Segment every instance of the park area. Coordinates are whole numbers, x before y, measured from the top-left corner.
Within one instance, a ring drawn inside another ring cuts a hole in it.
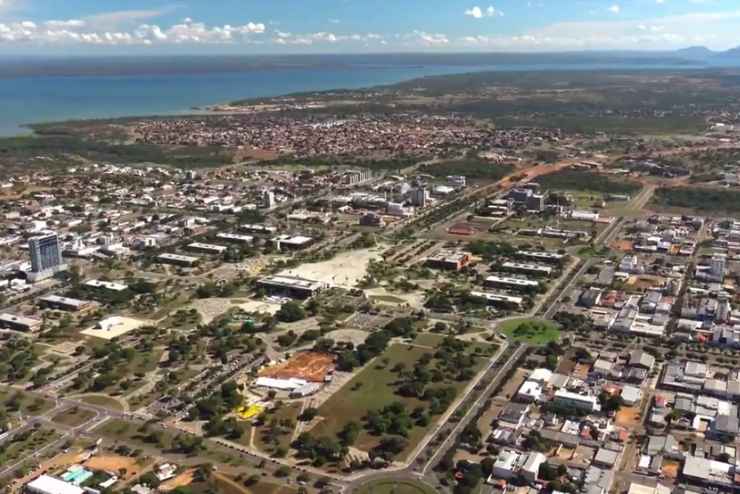
[[[458,342],[464,346],[464,355],[472,357],[474,364],[469,370],[469,378],[460,380],[447,366],[456,364],[447,360],[443,361],[433,357],[435,350],[431,348],[401,344],[396,344],[389,347],[378,357],[372,361],[318,409],[321,420],[311,432],[314,437],[335,437],[351,422],[363,425],[369,412],[382,412],[393,403],[401,403],[409,415],[417,408],[425,410],[432,419],[424,424],[415,423],[407,430],[405,447],[396,457],[400,459],[405,458],[411,453],[433,425],[435,418],[443,413],[486,363],[487,359],[472,354],[481,349],[488,355],[495,352],[495,346],[484,344],[470,344]],[[422,396],[398,392],[408,378],[413,380],[414,365],[429,361],[423,368],[441,370],[440,376],[429,383],[426,389],[433,392],[448,389],[454,391],[454,395],[441,410],[432,411],[429,401]],[[380,444],[383,434],[373,433],[365,426],[360,433],[354,445],[359,450],[368,451]],[[458,357],[449,357],[453,360]]]
[[[531,345],[544,346],[551,342],[557,342],[560,337],[560,330],[557,324],[550,321],[535,319],[513,319],[502,324],[497,328],[509,338],[513,340]]]
[[[355,490],[353,494],[435,494],[436,490],[431,487],[419,482],[407,481],[382,480],[375,482],[369,483],[362,486]]]

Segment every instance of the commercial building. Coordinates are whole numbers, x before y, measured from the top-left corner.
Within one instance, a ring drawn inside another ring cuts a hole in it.
[[[549,252],[527,251],[518,251],[515,255],[517,258],[525,260],[540,262],[555,264],[559,264],[566,259],[566,254],[553,253]]]
[[[600,405],[596,396],[588,395],[584,395],[563,390],[557,390],[554,396],[554,402],[562,406],[573,407],[591,413],[600,410]]]
[[[25,485],[25,492],[29,494],[85,494],[86,491],[82,488],[48,475],[42,475]]]
[[[523,307],[524,299],[521,297],[517,297],[503,294],[473,291],[469,294],[473,297],[486,300],[488,305],[493,307],[518,310]]]
[[[53,233],[30,238],[28,243],[31,260],[32,269],[28,276],[30,281],[35,282],[50,278],[59,272],[68,269],[62,258],[62,249],[57,234]]]
[[[157,262],[164,264],[168,264],[185,267],[191,267],[196,266],[200,259],[196,257],[187,256],[169,253],[165,253],[157,256]]]
[[[455,188],[465,188],[467,185],[467,180],[465,176],[448,176],[447,181],[448,185]]]
[[[286,296],[291,298],[302,299],[307,299],[319,293],[324,286],[318,281],[307,280],[302,278],[276,275],[257,280],[257,289],[262,289],[272,295]]]
[[[48,309],[72,312],[84,312],[93,308],[95,304],[93,302],[64,297],[55,295],[48,295],[39,298],[38,301],[40,306]]]
[[[735,466],[731,464],[712,460],[701,457],[688,455],[685,459],[681,475],[687,481],[704,486],[725,487],[732,487],[734,484]]]
[[[485,286],[495,288],[499,288],[526,291],[536,289],[539,287],[539,282],[532,280],[518,278],[495,276],[489,276],[485,281]]]
[[[459,271],[469,265],[471,264],[472,258],[470,254],[465,252],[447,251],[441,251],[436,254],[427,258],[425,261],[425,266],[435,269],[455,271]]]
[[[42,326],[42,321],[37,319],[25,317],[6,313],[0,314],[0,328],[26,332],[34,332],[40,330]]]
[[[254,240],[254,236],[226,233],[218,233],[216,236],[218,239],[227,242],[243,244],[252,244]]]
[[[250,233],[270,235],[276,234],[278,230],[277,227],[270,226],[261,224],[244,224],[239,227],[239,229],[245,232]]]
[[[385,227],[385,222],[382,216],[376,213],[372,212],[367,213],[362,215],[359,219],[359,226],[378,227]]]
[[[214,255],[221,255],[229,249],[227,247],[219,245],[202,243],[196,243],[198,242],[189,244],[186,248],[191,251]]]
[[[530,275],[540,277],[550,277],[553,272],[553,268],[534,264],[530,264],[511,262],[505,262],[500,267],[500,269],[507,272]]]
[[[104,290],[116,292],[122,292],[128,289],[128,285],[120,283],[110,282],[99,280],[90,280],[84,283],[85,287],[93,289]]]
[[[296,236],[282,235],[272,240],[275,246],[278,251],[295,251],[305,249],[314,243],[314,239],[306,236]]]

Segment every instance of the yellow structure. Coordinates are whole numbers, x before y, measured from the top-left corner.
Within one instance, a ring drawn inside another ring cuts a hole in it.
[[[250,420],[258,416],[265,410],[264,406],[255,404],[248,406],[244,406],[238,407],[235,411],[238,417],[244,420]]]

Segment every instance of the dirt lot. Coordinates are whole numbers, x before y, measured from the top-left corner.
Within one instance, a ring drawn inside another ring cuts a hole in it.
[[[168,492],[173,490],[179,487],[184,487],[189,485],[193,482],[196,469],[191,468],[182,472],[175,477],[162,483],[158,488],[159,491],[164,492]]]
[[[633,242],[629,240],[618,240],[609,245],[613,249],[622,252],[632,252],[633,248]]]
[[[293,276],[318,281],[325,284],[351,289],[366,275],[368,266],[371,260],[377,260],[381,258],[382,247],[375,247],[371,249],[355,250],[339,254],[327,261],[316,263],[309,263],[278,273],[282,276]]]
[[[640,411],[639,407],[622,407],[616,416],[615,421],[618,426],[624,427],[630,429],[636,427],[640,422]]]
[[[281,379],[297,378],[313,382],[324,382],[325,378],[334,367],[334,357],[328,354],[313,352],[302,352],[295,355],[287,361],[283,363],[275,365],[260,372],[260,376]]]
[[[679,463],[674,461],[666,460],[663,464],[661,469],[664,476],[669,479],[675,479],[678,477],[678,473],[680,465]]]
[[[112,455],[104,455],[90,458],[84,465],[91,470],[107,471],[116,473],[122,469],[126,469],[126,473],[122,478],[123,481],[127,481],[138,476],[146,470],[146,465],[139,465],[135,458]]]

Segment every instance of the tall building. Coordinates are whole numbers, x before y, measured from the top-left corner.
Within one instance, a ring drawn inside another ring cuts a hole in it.
[[[68,268],[63,262],[61,245],[57,234],[52,233],[44,235],[33,237],[29,239],[29,250],[31,259],[32,269],[29,275],[29,280],[34,282],[49,278],[55,274]]]
[[[429,194],[428,190],[424,187],[417,187],[419,188],[412,189],[410,193],[410,201],[413,206],[420,207],[426,207],[429,198]]]
[[[268,189],[264,189],[262,196],[262,205],[264,209],[271,209],[275,207],[275,197],[274,192]]]
[[[712,258],[710,266],[711,266],[711,272],[712,278],[720,282],[724,280],[725,276],[726,264],[726,259],[721,256],[716,256]]]

